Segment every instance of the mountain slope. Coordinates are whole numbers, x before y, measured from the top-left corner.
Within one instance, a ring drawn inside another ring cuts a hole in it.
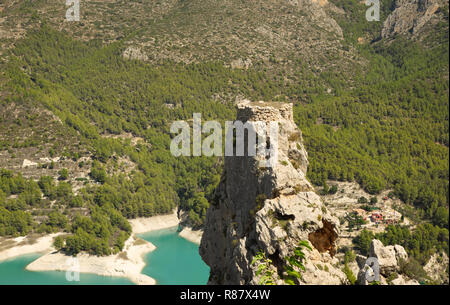
[[[192,112],[201,112],[204,119],[228,120],[235,117],[234,102],[244,97],[254,100],[294,102],[294,120],[304,133],[305,145],[310,155],[307,176],[314,185],[323,185],[329,180],[357,181],[372,195],[384,189],[390,189],[407,204],[404,210],[416,214],[418,220],[448,229],[448,5],[440,7],[416,35],[401,33],[389,39],[381,38],[383,23],[369,23],[364,19],[365,5],[355,0],[337,1],[211,1],[188,0],[182,1],[82,1],[82,21],[71,23],[64,21],[65,7],[61,0],[2,1],[0,16],[1,56],[0,83],[2,164],[15,171],[3,173],[0,203],[6,214],[17,213],[33,214],[33,221],[13,230],[7,221],[8,235],[39,231],[65,230],[86,242],[81,250],[106,253],[108,248],[117,251],[127,231],[124,219],[167,212],[177,205],[188,212],[190,226],[201,227],[221,173],[222,161],[211,158],[175,158],[169,154],[170,124],[173,120],[192,119]],[[64,163],[56,163],[52,169],[37,166],[30,172],[18,166],[26,159],[36,163],[51,157],[64,157]],[[82,223],[90,220],[76,218],[76,209],[81,207],[85,217],[101,218],[106,235]],[[67,223],[49,221],[48,211],[53,208],[67,217]],[[27,177],[52,176],[52,183],[47,177],[39,184],[14,176],[21,172]],[[382,22],[392,13],[390,6],[383,6]],[[69,168],[68,180],[60,179],[59,169]],[[15,108],[26,115],[21,122],[15,120]],[[105,219],[115,219],[113,229]],[[51,125],[47,126],[45,120],[57,118]],[[33,122],[35,112],[44,115]],[[16,188],[14,184],[30,186]]]

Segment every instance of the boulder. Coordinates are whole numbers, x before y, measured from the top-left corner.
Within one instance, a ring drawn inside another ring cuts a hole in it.
[[[389,276],[392,272],[396,272],[400,270],[399,263],[401,259],[407,260],[408,256],[405,250],[402,246],[398,245],[390,246],[384,246],[380,240],[374,239],[372,243],[370,248],[369,257],[373,257],[377,258],[379,263],[380,273],[384,276]]]

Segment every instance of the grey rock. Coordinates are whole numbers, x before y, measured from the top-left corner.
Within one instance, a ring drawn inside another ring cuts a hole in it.
[[[403,275],[399,275],[396,279],[392,280],[391,283],[393,285],[419,285],[421,284],[417,281],[413,279],[410,279],[406,277]]]
[[[369,257],[373,257],[377,258],[380,268],[380,273],[384,276],[389,276],[392,272],[396,272],[400,270],[399,263],[401,259],[407,260],[408,256],[405,250],[402,246],[398,245],[390,246],[384,246],[380,240],[374,239],[371,244]]]
[[[381,35],[382,38],[389,38],[399,34],[410,34],[414,35],[418,33],[433,16],[441,5],[439,0],[397,0],[395,3],[395,7],[391,14],[386,19],[383,24]]]
[[[424,267],[424,269],[430,278],[435,282],[439,284],[444,284],[449,285],[449,272],[448,274],[449,259],[446,253],[442,252],[443,253],[436,253],[433,255],[431,257]]]
[[[366,256],[361,255],[357,254],[356,257],[356,261],[358,265],[359,268],[361,269],[365,266],[367,258]]]

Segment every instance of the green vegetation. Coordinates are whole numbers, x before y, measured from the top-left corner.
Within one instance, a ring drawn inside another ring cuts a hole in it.
[[[363,229],[358,236],[356,236],[353,240],[353,242],[358,250],[360,251],[362,255],[368,256],[369,255],[370,247],[372,240],[374,237],[373,233],[367,230],[368,229]]]
[[[347,263],[355,261],[356,257],[356,255],[352,250],[349,250],[345,251],[344,259],[344,263],[347,264]]]
[[[15,175],[10,171],[0,169],[0,236],[10,235],[14,236],[23,235],[33,231],[40,233],[50,233],[60,231],[66,231],[74,234],[65,238],[65,247],[63,242],[58,240],[59,249],[71,254],[75,254],[81,251],[85,251],[99,255],[107,255],[111,253],[116,253],[123,248],[124,243],[131,233],[131,226],[123,215],[112,205],[107,193],[100,189],[85,190],[81,197],[73,195],[72,188],[69,183],[61,181],[56,185],[52,177],[42,176],[37,183],[30,179],[24,179],[20,174]],[[91,207],[91,213],[89,217],[76,214],[72,215],[70,224],[69,217],[59,211],[70,212],[70,206],[78,206],[80,201]],[[35,211],[51,209],[51,200],[55,200],[54,208],[45,215],[45,219],[39,223],[33,220],[32,215]],[[5,199],[11,195],[15,195],[15,198]]]
[[[338,189],[337,185],[332,185],[330,188],[326,182],[324,182],[323,185],[323,187],[321,191],[321,195],[327,195],[331,194],[332,195],[337,193]]]
[[[300,272],[295,269],[296,267],[300,270],[305,271],[304,263],[305,257],[303,250],[303,248],[310,249],[308,250],[313,251],[308,241],[302,240],[294,250],[294,254],[291,256],[287,256],[286,261],[285,270],[287,274],[283,279],[286,283],[290,285],[294,285],[299,283],[298,281],[302,278]]]
[[[61,155],[77,162],[80,169],[90,166],[89,178],[82,189],[74,196],[68,170],[60,169],[58,180],[44,175],[36,182],[0,168],[0,235],[23,235],[32,231],[43,232],[66,231],[70,233],[59,246],[70,254],[85,251],[102,255],[120,250],[124,239],[129,233],[125,218],[146,217],[168,212],[177,206],[188,212],[190,225],[201,228],[222,170],[222,160],[208,157],[188,158],[175,158],[168,152],[171,138],[169,127],[174,120],[190,120],[193,112],[201,112],[203,121],[213,119],[221,122],[235,118],[232,102],[237,95],[256,100],[295,102],[294,117],[303,134],[310,161],[307,176],[312,183],[323,186],[324,195],[338,192],[336,185],[326,186],[326,180],[356,181],[372,196],[387,188],[395,189],[393,195],[408,203],[401,214],[418,222],[431,222],[419,226],[410,239],[399,240],[420,263],[434,250],[448,250],[449,183],[448,24],[440,24],[439,35],[429,35],[418,41],[398,37],[389,44],[376,40],[382,22],[366,22],[362,17],[366,8],[355,0],[336,1],[336,5],[344,9],[346,18],[336,17],[344,32],[344,50],[355,49],[355,55],[361,62],[348,74],[341,73],[340,61],[332,68],[323,70],[308,66],[302,58],[289,58],[289,68],[283,67],[275,54],[271,54],[269,66],[257,61],[248,69],[233,69],[221,62],[204,61],[188,64],[165,61],[157,65],[135,60],[125,60],[122,55],[129,42],[141,34],[117,29],[121,36],[106,46],[98,38],[85,42],[76,40],[54,29],[44,19],[38,26],[39,16],[35,16],[28,22],[37,24],[10,50],[4,52],[9,60],[0,62],[0,106],[18,105],[25,108],[39,107],[49,109],[79,141],[80,151],[63,151],[58,142],[45,149],[50,157]],[[34,138],[0,140],[0,148],[15,158],[17,148],[35,147],[55,140]],[[36,124],[34,117],[30,115],[13,121],[17,130]],[[118,164],[123,158],[134,164],[129,172],[116,171]],[[361,251],[367,252],[368,233],[361,233],[357,240]],[[38,4],[26,2],[17,9],[31,15]],[[382,20],[389,13],[392,0],[382,6]],[[183,23],[184,5],[172,20]],[[158,30],[167,30],[170,21],[157,23]],[[142,142],[135,143],[122,134],[143,138]],[[81,155],[92,157],[94,162],[77,161]],[[358,44],[358,37],[367,38],[374,43]],[[53,162],[41,166],[52,169],[59,165]],[[419,235],[423,233],[430,235],[429,244]],[[351,219],[353,226],[361,225],[360,219]],[[43,220],[34,221],[33,216],[45,216]],[[391,242],[395,239],[386,236],[384,242]],[[100,225],[91,225],[94,219],[100,221]],[[368,198],[358,201],[363,204],[369,203]],[[296,140],[299,135],[293,135],[290,140]]]
[[[381,190],[391,187],[395,189],[395,195],[405,202],[418,208],[421,217],[431,219],[435,225],[448,227],[447,223],[442,222],[442,214],[448,214],[449,151],[448,146],[448,81],[444,75],[448,70],[448,43],[430,48],[426,48],[417,43],[398,38],[388,46],[377,44],[359,47],[370,59],[369,71],[352,90],[343,91],[335,96],[323,95],[313,97],[313,101],[294,108],[296,120],[303,132],[311,162],[308,171],[308,176],[313,183],[321,185],[327,180],[356,181],[370,194],[378,194]],[[322,124],[315,124],[320,117]],[[337,132],[332,126],[339,126]]]
[[[362,196],[363,197],[359,197],[357,201],[357,202],[361,204],[368,203],[368,202],[367,198]]]
[[[54,245],[55,249],[60,250],[64,247],[64,238],[62,236],[58,236],[54,238],[53,247]]]
[[[400,259],[399,266],[400,264],[400,271],[401,273],[406,275],[410,278],[417,280],[418,282],[423,284],[424,283],[428,281],[430,281],[430,279],[427,274],[423,267],[417,260],[412,257],[411,257],[407,260]]]
[[[64,215],[59,212],[55,211],[51,211],[48,215],[48,219],[40,224],[36,231],[39,233],[51,233],[66,229],[68,224],[68,220],[67,216]]]
[[[5,207],[0,207],[0,235],[10,235],[14,236],[23,235],[27,234],[31,228],[32,219],[30,214],[22,211],[10,211],[4,208]]]
[[[68,178],[68,170],[65,168],[62,169],[58,172],[59,176],[59,178],[57,179],[62,180],[67,180]]]
[[[254,257],[252,262],[251,265],[257,265],[258,270],[256,271],[255,275],[257,276],[261,276],[259,282],[260,285],[274,285],[275,283],[274,279],[273,278],[274,272],[270,268],[272,265],[272,260],[266,257],[265,253],[261,252],[258,252],[256,256]]]
[[[7,68],[11,81],[9,85],[16,91],[15,95],[7,98],[2,103],[14,102],[26,105],[31,100],[38,100],[55,113],[68,125],[80,133],[83,144],[93,147],[94,159],[89,175],[98,185],[85,187],[78,196],[74,196],[68,178],[68,172],[64,169],[59,171],[59,184],[50,177],[41,177],[38,183],[18,177],[11,181],[0,181],[6,195],[19,194],[18,200],[2,200],[0,206],[6,205],[4,225],[7,229],[1,231],[2,235],[25,234],[32,229],[29,219],[22,224],[16,223],[15,218],[27,215],[30,208],[43,201],[47,207],[49,200],[56,200],[63,210],[78,207],[88,207],[91,220],[99,207],[108,218],[116,210],[125,218],[146,217],[169,212],[177,205],[189,212],[189,220],[194,227],[202,226],[214,189],[220,179],[221,165],[213,158],[173,158],[168,151],[170,140],[169,123],[178,119],[188,119],[195,112],[201,112],[204,118],[233,117],[231,107],[218,103],[213,103],[205,96],[210,96],[221,77],[224,86],[234,72],[215,63],[200,65],[185,66],[168,64],[159,68],[121,59],[122,45],[116,44],[102,48],[96,41],[86,44],[74,41],[44,25],[42,29],[33,33],[13,51],[24,60],[11,61]],[[73,235],[66,238],[65,251],[72,253],[87,251],[97,254],[106,254],[120,247],[122,237],[114,226],[101,229],[110,233],[99,236],[99,229],[90,226],[74,229],[75,215],[69,215],[72,226],[68,229]],[[138,168],[129,174],[108,175],[109,160],[127,156]],[[127,140],[102,137],[104,133],[119,134],[123,132],[130,132],[145,139],[149,145],[133,145]],[[35,70],[30,77],[17,69],[19,61]],[[54,231],[45,223],[40,225],[40,232]],[[19,205],[20,213],[11,211],[13,205]],[[176,106],[173,111],[163,105],[171,103]],[[240,82],[241,77],[237,72],[236,83]],[[105,81],[109,83],[107,91],[103,85]],[[137,92],[128,88],[140,88]],[[122,86],[124,79],[128,85]]]
[[[380,208],[372,206],[365,204],[367,205],[362,205],[361,208],[362,209],[368,212],[374,211],[376,210],[380,210]]]
[[[361,232],[353,241],[359,251],[364,255],[368,255],[372,239],[377,238],[385,245],[393,245],[397,244],[403,246],[407,252],[409,256],[415,259],[422,265],[426,263],[432,254],[442,252],[449,253],[449,233],[447,229],[425,223],[418,225],[412,233],[408,228],[397,225],[393,226],[388,226],[385,232],[374,234],[364,228]]]
[[[122,250],[125,242],[131,234],[131,227],[127,220],[115,209],[109,207],[107,208],[95,208],[90,217],[86,217],[77,215],[73,220],[70,230],[73,235],[68,236],[65,240],[65,246],[61,249],[69,254],[74,255],[82,251],[98,255],[108,255],[112,253],[117,254]]]
[[[347,220],[348,224],[348,229],[351,233],[355,227],[359,230],[361,227],[361,225],[365,224],[365,223],[364,219],[355,212],[352,212],[347,215],[346,214],[345,220]]]
[[[305,254],[303,251],[304,248],[311,250],[312,249],[308,241],[302,239],[298,245],[293,251],[293,255],[286,257],[284,268],[285,274],[281,277],[285,283],[289,285],[297,285],[301,279],[301,271],[305,271],[304,262],[305,258]],[[257,265],[257,270],[255,275],[260,277],[259,282],[260,285],[273,285],[276,283],[275,276],[274,267],[270,258],[267,258],[264,252],[260,251],[256,255],[253,259],[251,265]]]
[[[9,235],[17,236],[29,233],[32,229],[33,220],[30,213],[23,210],[28,206],[38,206],[41,202],[41,193],[39,187],[36,182],[24,178],[19,174],[14,177],[13,172],[1,169],[0,170],[0,236]],[[12,195],[16,196],[15,200],[6,198]]]
[[[357,279],[350,268],[349,269],[347,262],[344,266],[343,271],[347,278],[347,279],[351,285],[355,285]]]
[[[354,262],[356,258],[356,254],[351,250],[350,250],[345,246],[341,248],[340,247],[339,252],[345,253],[344,256],[344,266],[342,270],[346,276],[346,277],[348,281],[351,285],[355,285],[357,280],[356,276],[354,274],[348,265],[349,263]]]

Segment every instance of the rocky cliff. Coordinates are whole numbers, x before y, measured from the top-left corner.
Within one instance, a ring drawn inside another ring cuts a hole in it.
[[[417,34],[432,18],[438,10],[439,8],[444,6],[445,1],[437,0],[396,0],[393,11],[384,22],[381,34],[381,37],[385,38],[392,37],[398,34],[402,34],[409,33],[413,35]]]
[[[339,284],[345,282],[345,275],[337,268],[338,260],[333,257],[335,253],[335,242],[338,237],[338,220],[329,213],[305,176],[308,163],[307,154],[302,142],[302,134],[293,121],[292,104],[279,103],[245,102],[238,105],[237,119],[243,122],[251,121],[277,121],[279,126],[278,141],[278,160],[273,167],[261,167],[258,158],[249,156],[237,157],[225,157],[224,171],[220,183],[215,192],[215,199],[207,212],[204,232],[200,247],[200,253],[203,259],[211,268],[209,284],[258,284],[259,280],[255,274],[256,268],[250,264],[257,252],[262,251],[272,260],[276,283],[281,284],[286,260],[300,240],[308,240],[313,247],[312,251],[306,250],[305,270],[302,274],[301,283],[314,284]]]

